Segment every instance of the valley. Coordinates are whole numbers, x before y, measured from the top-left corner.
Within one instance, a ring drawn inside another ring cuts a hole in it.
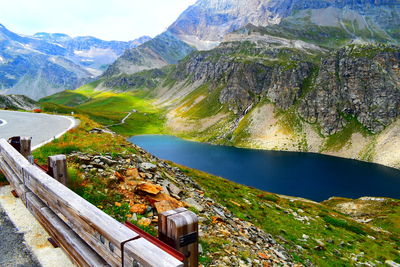
[[[34,151],[34,158],[44,165],[49,155],[66,154],[68,163],[69,188],[120,222],[129,221],[155,236],[158,213],[184,206],[199,217],[200,263],[205,266],[400,266],[399,200],[400,162],[400,1],[258,0],[199,0],[189,6],[177,19],[152,38],[146,36],[130,41],[106,41],[92,37],[72,37],[66,34],[40,32],[31,36],[15,34],[0,24],[0,94],[0,108],[73,116],[81,123],[61,137]],[[115,31],[124,27],[115,22]],[[0,173],[0,184],[7,183]]]
[[[400,168],[399,131],[399,111],[398,68],[400,60],[400,50],[396,46],[353,45],[332,53],[311,44],[303,43],[301,48],[291,48],[290,40],[280,39],[281,44],[272,43],[278,40],[272,37],[261,41],[227,42],[212,50],[193,54],[175,66],[101,79],[78,90],[65,92],[42,99],[41,103],[50,110],[53,104],[63,105],[67,109],[90,113],[92,118],[106,125],[118,123],[132,108],[138,111],[123,124],[111,129],[126,135],[147,134],[170,134],[196,141],[268,150],[313,152],[373,162],[396,168]],[[343,67],[335,67],[336,57],[338,57]],[[373,65],[372,69],[363,69],[366,62]],[[134,121],[140,122],[141,128],[135,127]],[[364,84],[368,74],[369,88]],[[351,71],[345,68],[352,65]]]

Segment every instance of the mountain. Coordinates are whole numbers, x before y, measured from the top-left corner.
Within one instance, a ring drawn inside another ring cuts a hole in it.
[[[237,30],[249,24],[262,27],[290,22],[296,28],[305,31],[307,26],[318,27],[327,27],[335,31],[344,32],[350,35],[355,39],[361,37],[394,39],[399,38],[400,23],[399,19],[400,9],[400,2],[389,0],[376,1],[372,0],[321,0],[317,1],[301,0],[249,0],[245,1],[237,0],[200,0],[183,12],[176,22],[167,29],[180,39],[202,50],[214,47],[220,43],[226,34]]]
[[[5,109],[26,110],[32,110],[38,107],[38,103],[27,97],[23,95],[0,95],[0,108]]]
[[[66,49],[66,57],[72,61],[84,67],[95,75],[99,75],[112,63],[127,50],[138,46],[152,39],[146,35],[132,41],[125,42],[121,41],[106,41],[96,38],[88,36],[73,38],[65,34],[53,33],[37,33],[32,37],[51,43],[59,45]]]
[[[340,47],[353,42],[381,42],[398,44],[400,35],[400,2],[391,0],[379,1],[366,0],[356,1],[351,0],[339,1],[326,0],[318,1],[292,0],[250,0],[246,1],[236,0],[199,0],[182,13],[176,21],[164,33],[140,47],[129,50],[105,73],[108,78],[113,75],[128,74],[147,69],[158,68],[168,64],[173,64],[182,59],[193,51],[188,45],[199,50],[208,50],[214,48],[225,39],[227,34],[249,28],[263,29],[275,36],[280,36],[289,39],[297,39],[333,48]],[[166,49],[169,57],[165,58]]]
[[[163,67],[169,64],[175,64],[189,54],[195,50],[192,47],[183,42],[168,32],[165,32],[137,47],[125,51],[125,53],[108,68],[104,74],[105,77],[109,77],[122,74],[132,74],[144,70]]]
[[[400,46],[385,44],[352,44],[339,49],[329,50],[311,43],[268,35],[262,36],[235,37],[231,34],[232,41],[222,43],[212,50],[195,52],[177,64],[127,75],[104,77],[92,85],[96,93],[85,95],[87,90],[71,91],[46,98],[46,102],[75,106],[79,111],[81,107],[100,106],[107,111],[107,96],[92,98],[104,89],[113,90],[112,98],[128,97],[131,92],[135,96],[133,101],[151,101],[160,111],[165,119],[164,124],[157,118],[157,125],[164,125],[165,132],[200,141],[244,147],[277,150],[302,151],[316,152],[377,162],[400,169],[400,148],[396,144],[400,142]],[[142,126],[153,123],[147,118]],[[128,104],[126,111],[132,110],[132,104]],[[119,110],[124,110],[121,100]],[[234,41],[237,37],[243,41]]]
[[[280,21],[262,26],[247,23],[236,31],[225,34],[217,47],[203,51],[194,51],[176,64],[138,72],[139,68],[129,72],[130,63],[135,60],[136,54],[123,62],[125,70],[113,70],[121,58],[92,86],[98,89],[114,90],[115,94],[127,96],[128,92],[134,95],[138,101],[152,102],[164,118],[164,132],[206,142],[262,149],[316,152],[371,161],[400,168],[400,148],[389,143],[400,143],[400,90],[399,5],[399,1],[250,1],[245,5],[238,1],[199,1],[189,9],[208,7],[207,12],[199,17],[216,15],[216,10],[236,10],[241,19],[247,16],[238,11],[247,10],[249,18],[259,13],[250,12],[247,8],[256,8],[257,12],[273,12]],[[103,99],[94,99],[89,96],[75,98],[69,94],[68,99],[84,99],[88,108],[93,99],[98,107]],[[162,118],[157,114],[157,133],[161,132]],[[201,28],[202,22],[196,32],[214,32],[211,28]],[[237,22],[232,15],[223,24]],[[179,34],[170,28],[168,34],[174,36]],[[79,109],[81,102],[74,105]],[[53,102],[51,96],[46,102]],[[177,20],[182,22],[183,15]]]
[[[103,69],[114,60],[128,48],[133,47],[148,39],[147,37],[130,42],[113,42],[104,41],[91,37],[82,37],[72,38],[63,34],[52,34],[40,33],[33,36],[24,36],[13,33],[0,24],[0,93],[5,94],[23,94],[32,98],[37,99],[67,89],[74,89],[92,80],[97,76],[101,74]]]

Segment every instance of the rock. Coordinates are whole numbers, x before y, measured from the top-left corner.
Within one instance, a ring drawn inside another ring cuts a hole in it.
[[[140,214],[144,214],[146,212],[147,206],[144,204],[135,204],[131,206],[130,211],[130,212]]]
[[[243,199],[243,200],[246,204],[251,205],[252,203],[248,200],[244,198]]]
[[[385,263],[387,266],[392,267],[400,267],[400,264],[397,263],[391,260],[386,260]]]
[[[139,224],[143,226],[149,226],[151,223],[151,219],[143,217],[144,218],[142,218],[138,221],[138,225]]]
[[[168,186],[169,191],[173,194],[175,195],[179,195],[182,191],[181,189],[174,184],[172,183],[171,182]]]
[[[218,208],[214,206],[213,209],[220,217],[225,218],[225,213],[223,211]]]
[[[147,171],[155,171],[157,167],[156,165],[148,162],[142,162],[144,163],[140,163],[139,166],[142,170]]]
[[[129,168],[131,169],[127,169],[125,173],[126,176],[130,178],[138,179],[139,177],[139,173],[137,168]]]
[[[169,210],[173,210],[182,207],[182,205],[181,203],[177,201],[167,200],[164,200],[154,203],[154,205],[156,209],[159,214]]]
[[[115,133],[107,129],[94,128],[90,130],[89,133],[105,133],[113,135],[115,135]]]
[[[283,253],[277,250],[272,248],[271,250],[280,258],[284,260],[287,260],[287,258],[284,254],[283,256]]]
[[[163,188],[161,186],[152,184],[150,183],[141,183],[143,184],[139,184],[136,188],[137,191],[143,192],[155,195],[159,193],[159,192],[163,190]]]
[[[318,239],[315,239],[316,242],[319,246],[324,247],[325,245],[325,244],[322,240]]]
[[[125,177],[117,171],[113,174],[117,177],[116,178],[121,182],[124,182],[125,181]]]
[[[98,159],[103,162],[109,165],[110,166],[116,165],[118,162],[114,160],[111,159],[111,157],[98,156]]]
[[[187,198],[189,199],[185,199],[184,202],[186,202],[189,206],[194,208],[200,212],[202,212],[204,209],[204,207],[198,203],[197,202],[196,200],[192,198]]]

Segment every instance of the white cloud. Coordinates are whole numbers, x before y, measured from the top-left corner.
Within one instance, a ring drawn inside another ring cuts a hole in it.
[[[11,0],[0,0],[0,23],[4,25],[11,30],[21,34],[33,34],[37,32],[57,32],[64,33],[74,36],[89,35],[108,40],[130,40],[145,35],[155,36],[165,30],[189,5],[194,4],[195,0],[77,0]]]

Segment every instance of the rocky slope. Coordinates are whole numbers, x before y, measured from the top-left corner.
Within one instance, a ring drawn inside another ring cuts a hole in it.
[[[32,110],[38,107],[38,103],[27,97],[23,95],[0,95],[0,108],[3,109]]]
[[[221,178],[158,159],[137,146],[130,144],[123,137],[101,128],[83,116],[79,116],[81,124],[62,138],[34,151],[34,157],[42,163],[47,161],[48,153],[68,153],[68,161],[70,180],[70,188],[95,205],[121,222],[129,221],[155,235],[157,223],[157,213],[184,206],[196,213],[199,219],[200,263],[204,266],[348,266],[352,265],[375,266],[398,262],[398,231],[395,226],[398,216],[398,201],[387,199],[377,208],[381,209],[379,215],[394,214],[393,218],[377,218],[376,223],[357,222],[331,208],[335,203],[320,204],[304,199],[277,195],[234,183]]]
[[[293,0],[252,0],[248,1],[230,0],[200,0],[186,10],[168,30],[184,41],[201,49],[208,49],[214,47],[221,41],[227,33],[240,29],[250,23],[257,26],[265,26],[279,24],[285,21],[294,22],[291,27],[304,32],[308,32],[310,26],[321,26],[349,34],[354,39],[368,35],[372,39],[382,35],[387,39],[395,39],[399,37],[399,23],[400,5],[398,1],[372,1],[368,0],[356,1],[331,1],[327,0],[317,1]],[[325,38],[332,38],[331,35]],[[308,27],[304,27],[306,23]]]
[[[100,75],[106,66],[114,61],[126,49],[137,45],[148,39],[146,38],[130,42],[108,42],[90,37],[82,37],[72,38],[66,35],[41,33],[34,36],[24,36],[16,34],[8,30],[2,25],[0,25],[0,89],[1,93],[14,94],[23,94],[32,98],[37,99],[67,89],[74,89],[92,80],[97,76]]]

